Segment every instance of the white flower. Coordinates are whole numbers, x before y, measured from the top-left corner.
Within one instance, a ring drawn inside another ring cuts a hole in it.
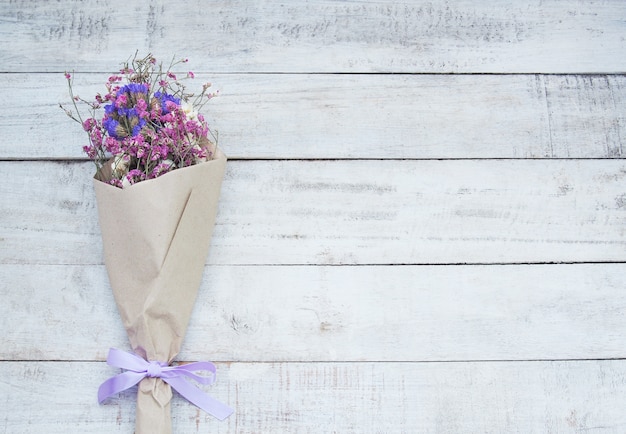
[[[127,173],[130,159],[128,155],[122,153],[115,156],[114,160],[111,164],[111,168],[114,176],[119,179]]]
[[[194,159],[195,164],[198,164],[202,162],[206,162],[208,158],[204,157],[200,157],[196,156]],[[192,147],[197,151],[199,151],[203,149],[197,144],[196,144]]]
[[[187,102],[183,102],[181,106],[182,109],[186,116],[188,120],[198,121],[198,117],[197,119],[198,114],[195,110],[192,104],[190,104]]]

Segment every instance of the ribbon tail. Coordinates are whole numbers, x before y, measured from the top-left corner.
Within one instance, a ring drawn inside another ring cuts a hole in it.
[[[138,383],[146,376],[145,373],[140,373],[128,371],[110,378],[100,385],[98,392],[98,400],[100,404],[106,399],[131,387]]]
[[[213,398],[181,377],[173,377],[171,378],[162,378],[162,380],[166,382],[182,396],[190,402],[221,421],[224,420],[232,414],[234,410],[225,404]]]

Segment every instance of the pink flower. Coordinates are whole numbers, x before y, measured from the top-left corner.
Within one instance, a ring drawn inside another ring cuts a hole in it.
[[[164,123],[168,123],[173,121],[173,115],[170,113],[168,113],[168,114],[160,116],[160,121]]]
[[[90,159],[95,159],[97,155],[97,152],[94,146],[90,145],[88,146],[83,146],[83,150],[87,155]]]
[[[90,137],[92,141],[97,148],[102,148],[103,137],[101,129],[95,128],[90,132]]]
[[[195,79],[195,74],[191,71],[189,71],[187,75],[188,77],[193,79],[194,77]]]
[[[83,123],[83,129],[88,132],[92,130],[96,125],[96,123],[95,119],[91,118],[87,118]]]
[[[71,79],[71,75],[70,74],[66,72],[65,74],[65,78],[68,80],[69,80]]]
[[[165,161],[157,165],[153,170],[149,177],[151,178],[155,178],[161,175],[170,171],[173,167],[173,163],[169,160],[165,160]]]
[[[146,178],[145,174],[140,170],[136,169],[134,169],[129,171],[125,178],[131,185],[142,180],[145,180]]]
[[[121,94],[123,95],[119,95],[116,100],[115,103],[116,108],[118,108],[126,106],[128,102],[127,97],[125,94]]]
[[[147,104],[145,100],[141,99],[140,98],[137,102],[135,107],[137,111],[137,115],[141,118],[145,118],[149,116],[149,114],[147,111]]]
[[[112,154],[118,154],[122,151],[121,150],[120,142],[114,138],[109,136],[110,137],[107,137],[104,144],[106,151]]]

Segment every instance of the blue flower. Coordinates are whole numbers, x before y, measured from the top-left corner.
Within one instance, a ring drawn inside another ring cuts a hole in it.
[[[117,109],[117,114],[122,117],[126,117],[126,118],[130,119],[134,117],[138,117],[137,111],[134,107],[132,108],[119,107],[121,108]]]
[[[167,109],[167,101],[172,102],[179,106],[180,104],[180,99],[166,93],[160,92],[155,92],[153,96],[161,102],[161,108],[162,114],[167,114],[171,111]]]
[[[104,106],[104,110],[107,115],[111,115],[111,114],[115,113],[115,108],[114,104],[109,104]]]
[[[118,96],[124,93],[136,94],[140,93],[141,94],[147,94],[148,92],[148,88],[146,84],[135,83],[131,83],[126,85],[125,85],[120,88],[117,93],[117,97]]]
[[[108,117],[106,117],[103,121],[103,125],[106,129],[109,135],[110,136],[117,139],[120,139],[123,138],[118,136],[118,129],[120,125],[118,121],[112,118]]]
[[[146,125],[146,121],[144,119],[140,119],[138,124],[134,127],[133,126],[132,135],[133,137],[137,136],[140,132],[142,128]]]

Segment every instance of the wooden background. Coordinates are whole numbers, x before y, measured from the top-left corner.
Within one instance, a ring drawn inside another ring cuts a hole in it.
[[[626,168],[623,139],[626,135],[626,1],[289,1],[170,2],[2,0],[0,4],[0,76],[4,82],[0,112],[0,326],[0,431],[7,433],[133,433],[135,390],[98,406],[97,385],[117,372],[103,362],[109,347],[129,348],[106,278],[91,178],[92,166],[80,152],[86,136],[57,106],[68,100],[63,71],[75,71],[75,91],[88,98],[102,89],[107,76],[138,49],[166,60],[175,55],[188,57],[197,82],[211,81],[221,94],[204,112],[220,133],[220,144],[229,158],[212,247],[180,360],[215,360],[219,381],[208,392],[237,409],[230,419],[220,423],[177,396],[172,400],[175,433],[625,433],[626,429]]]

